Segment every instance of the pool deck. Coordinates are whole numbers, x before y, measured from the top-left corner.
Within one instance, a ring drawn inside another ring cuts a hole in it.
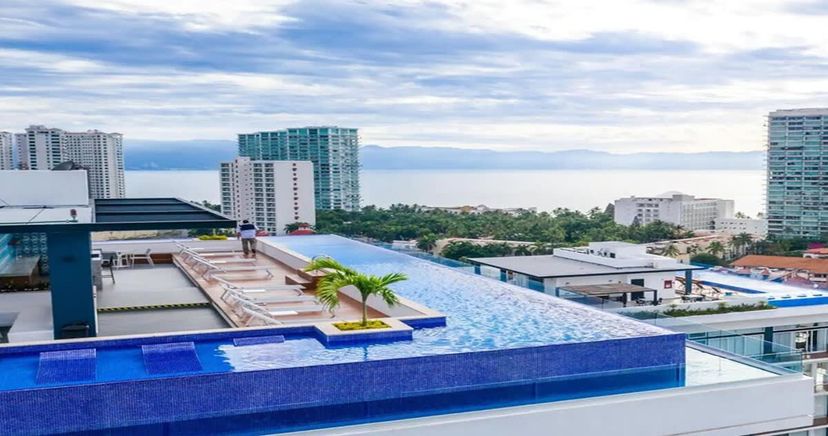
[[[182,331],[227,328],[228,324],[209,303],[208,299],[199,288],[194,286],[178,268],[169,264],[158,264],[154,267],[143,265],[115,270],[115,282],[108,278],[103,278],[103,287],[97,292],[98,320],[98,336],[145,334]],[[49,340],[53,338],[51,297],[49,291],[0,292],[0,326],[11,326],[9,337],[10,342],[23,342]]]
[[[262,287],[287,284],[300,284],[304,286],[303,295],[315,297],[315,287],[309,275],[288,266],[260,252],[255,258],[255,266],[266,266],[273,276],[266,279],[261,272],[256,271],[248,273],[221,277],[228,281],[247,287]],[[173,262],[194,283],[198,286],[213,305],[220,310],[226,320],[234,327],[249,327],[246,317],[240,316],[235,305],[221,298],[224,293],[220,283],[216,280],[208,280],[189,263],[183,261],[180,254],[173,254]],[[318,313],[311,313],[280,317],[280,321],[286,324],[301,324],[337,320],[356,320],[362,317],[361,305],[358,301],[341,294],[339,307],[335,309],[333,318],[328,312]],[[292,303],[288,302],[267,304],[269,309],[277,310],[281,307],[312,306],[314,302]],[[382,318],[387,315],[369,307],[368,317],[373,318]],[[240,257],[240,255],[210,257],[216,260],[226,260]]]

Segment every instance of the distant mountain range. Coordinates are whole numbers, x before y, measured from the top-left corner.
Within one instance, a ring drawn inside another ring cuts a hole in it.
[[[463,149],[444,147],[382,147],[368,144],[360,149],[360,158],[363,169],[462,169],[466,170],[483,169],[741,169],[763,169],[763,152],[638,153],[622,154],[585,150],[574,150],[547,152],[531,151],[497,151],[481,149]],[[226,140],[150,141],[143,140],[126,140],[125,145],[125,164],[127,170],[215,170],[220,162],[234,159],[237,151],[236,141]]]

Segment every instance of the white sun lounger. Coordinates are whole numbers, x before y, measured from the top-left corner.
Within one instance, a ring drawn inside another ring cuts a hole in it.
[[[276,291],[272,291],[265,293],[249,295],[237,291],[222,284],[224,291],[221,298],[226,300],[228,296],[236,300],[240,299],[261,304],[276,303],[291,303],[312,302],[317,300],[314,296],[298,295],[293,294],[289,295]]]
[[[204,279],[211,280],[215,276],[221,274],[223,275],[228,274],[254,272],[259,271],[263,271],[268,279],[273,277],[269,267],[265,266],[251,265],[242,265],[234,266],[216,265],[210,262],[197,258],[196,261],[204,270],[201,274]]]
[[[183,259],[184,262],[193,265],[197,259],[202,260],[208,263],[215,265],[221,265],[244,264],[254,264],[258,261],[256,259],[248,258],[240,258],[218,259],[209,259],[204,257],[200,254],[192,254],[192,255]]]
[[[243,294],[258,294],[277,291],[289,292],[298,295],[303,295],[304,285],[275,284],[271,284],[259,286],[245,286],[234,283],[217,276],[213,278],[220,283],[224,287],[226,287]]]
[[[251,321],[256,320],[260,321],[266,324],[277,325],[281,325],[291,323],[303,323],[328,320],[332,318],[326,316],[322,317],[306,318],[299,320],[290,320],[290,321],[276,318],[279,316],[289,316],[287,315],[272,315],[267,312],[263,312],[251,307],[243,307],[242,310],[244,314],[248,315],[247,321],[244,321],[246,326],[251,326]],[[292,313],[289,315],[296,315],[299,313]]]

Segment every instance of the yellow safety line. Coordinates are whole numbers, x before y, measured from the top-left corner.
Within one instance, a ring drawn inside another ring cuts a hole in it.
[[[175,309],[188,308],[202,308],[211,306],[209,302],[201,302],[197,303],[181,303],[173,304],[153,305],[118,307],[97,308],[97,312],[117,312],[130,311],[153,310]]]

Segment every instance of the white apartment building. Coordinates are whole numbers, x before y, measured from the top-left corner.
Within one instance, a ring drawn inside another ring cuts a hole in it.
[[[28,170],[50,170],[55,166],[66,160],[65,144],[64,139],[64,131],[56,128],[50,128],[40,125],[32,125],[25,130],[25,133],[16,134],[16,144],[18,151],[17,155],[21,169]]]
[[[278,235],[285,234],[285,226],[295,223],[316,224],[313,164],[309,161],[276,161],[252,160],[247,157],[238,157],[234,161],[221,163],[221,176],[222,212],[238,221],[249,220],[259,228]]]
[[[766,238],[768,231],[768,225],[767,220],[763,219],[741,218],[733,218],[721,217],[715,219],[714,227],[716,232],[734,235],[745,233],[762,238]]]
[[[14,137],[12,133],[3,131],[0,131],[0,170],[9,170],[14,169],[13,158],[13,141]]]
[[[688,230],[714,230],[716,218],[732,218],[734,211],[734,204],[733,200],[706,198],[697,198],[691,195],[673,192],[669,192],[658,196],[648,197],[632,197],[619,199],[614,202],[614,222],[624,225],[631,225],[635,223],[645,225],[657,221],[661,221],[681,226]]]
[[[84,132],[69,132],[55,128],[49,128],[39,125],[32,125],[23,133],[16,135],[18,154],[21,169],[36,170],[50,170],[60,163],[70,160],[87,169],[89,177],[90,195],[94,198],[125,198],[123,142],[122,134],[117,133],[107,133],[96,130],[91,130]]]
[[[93,198],[122,198],[126,196],[124,174],[123,136],[118,133],[107,133],[96,130],[90,130],[85,132],[65,132],[66,151],[68,159],[82,166],[88,170],[90,191]]]

